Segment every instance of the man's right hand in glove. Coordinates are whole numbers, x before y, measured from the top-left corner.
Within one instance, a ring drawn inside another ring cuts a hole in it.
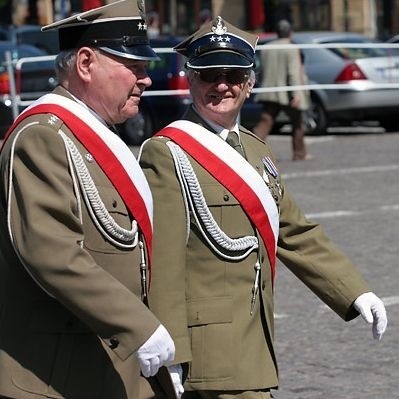
[[[136,354],[137,356],[142,374],[146,377],[154,376],[158,371],[161,366],[168,366],[173,361],[175,354],[175,345],[170,335],[163,325],[160,325],[151,336],[138,350]]]

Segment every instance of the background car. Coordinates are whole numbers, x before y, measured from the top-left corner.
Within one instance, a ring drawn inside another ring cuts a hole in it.
[[[321,31],[322,32],[298,32],[293,34],[292,42],[298,44],[338,44],[332,48],[305,48],[301,49],[304,59],[304,65],[310,84],[347,84],[347,88],[331,89],[317,88],[311,91],[312,106],[311,114],[315,122],[314,129],[309,133],[322,134],[326,132],[327,127],[335,123],[350,123],[356,121],[377,121],[387,130],[397,129],[399,125],[396,116],[399,110],[399,89],[386,87],[380,88],[373,86],[377,84],[384,84],[399,83],[399,57],[396,52],[389,48],[373,47],[373,45],[382,42],[357,33]],[[339,44],[360,44],[353,49]],[[262,41],[258,44],[267,44],[273,37],[268,36],[267,40]],[[258,82],[261,78],[261,69],[259,69]],[[370,47],[363,47],[370,43]]]
[[[36,57],[49,55],[45,51],[30,45],[22,44],[19,45],[9,41],[0,41],[0,138],[2,138],[13,121],[13,116],[11,92],[10,79],[6,63],[6,51],[10,52],[13,65],[19,60],[26,57]],[[57,84],[57,80],[55,74],[54,61],[35,61],[22,64],[22,69],[14,74],[16,89],[16,93],[22,102],[29,102],[52,90]],[[21,111],[23,107],[18,107],[18,111]]]
[[[7,28],[8,36],[7,40],[11,41],[16,44],[28,44],[40,49],[51,55],[55,55],[59,52],[58,35],[58,31],[56,30],[41,31],[41,26],[37,25],[33,25],[27,24],[28,25],[14,26],[10,26]]]

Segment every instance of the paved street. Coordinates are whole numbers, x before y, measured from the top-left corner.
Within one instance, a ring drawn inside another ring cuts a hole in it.
[[[328,234],[350,257],[363,273],[375,292],[385,300],[389,321],[387,333],[381,343],[371,339],[371,329],[360,317],[347,324],[327,307],[283,266],[279,264],[276,281],[276,339],[277,353],[280,369],[280,390],[276,392],[277,399],[399,399],[399,154],[399,134],[369,133],[306,138],[309,149],[316,159],[306,162],[291,162],[291,142],[289,136],[271,136],[270,141],[278,157],[280,169],[294,197],[308,216],[322,223]]]

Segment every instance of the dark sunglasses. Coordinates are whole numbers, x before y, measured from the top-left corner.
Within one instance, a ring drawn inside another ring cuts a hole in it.
[[[249,77],[249,71],[246,69],[224,69],[210,68],[212,69],[195,70],[194,72],[199,76],[202,81],[209,83],[214,83],[218,81],[222,76],[228,84],[240,84],[246,81]]]

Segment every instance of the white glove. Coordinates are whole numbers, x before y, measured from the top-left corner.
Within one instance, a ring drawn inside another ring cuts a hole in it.
[[[387,326],[387,319],[386,310],[384,304],[381,299],[371,292],[368,292],[361,295],[355,300],[353,304],[355,308],[362,316],[365,321],[370,324],[373,324],[372,329],[373,335],[375,339],[381,340]]]
[[[146,377],[154,376],[162,365],[168,365],[173,361],[175,354],[175,345],[170,335],[163,325],[160,325],[146,342],[140,347],[136,353],[142,374]]]
[[[178,365],[172,365],[168,367],[168,370],[171,376],[172,381],[174,385],[175,390],[178,397],[179,399],[184,392],[184,389],[182,383],[182,372],[183,372],[181,364],[176,364]]]

